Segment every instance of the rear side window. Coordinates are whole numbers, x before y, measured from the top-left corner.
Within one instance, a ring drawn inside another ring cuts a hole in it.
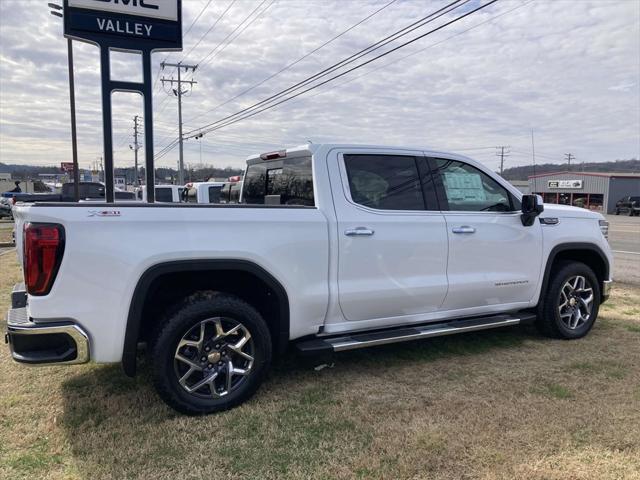
[[[209,186],[208,191],[209,203],[220,203],[220,199],[222,188],[222,186]]]
[[[344,160],[351,197],[355,203],[371,208],[385,210],[425,210],[424,199],[420,183],[416,157],[412,156],[386,155],[356,155],[346,154]]]
[[[514,210],[511,198],[507,190],[494,179],[472,166],[462,162],[445,159],[435,159],[436,167],[442,181],[445,197],[450,211],[472,211],[477,212],[484,211],[505,212]]]
[[[249,165],[244,179],[242,204],[266,204],[315,206],[314,200],[311,157],[299,157],[297,158],[286,158],[282,160],[263,162]]]
[[[173,201],[171,188],[156,187],[155,190],[155,200],[159,202],[171,202]]]

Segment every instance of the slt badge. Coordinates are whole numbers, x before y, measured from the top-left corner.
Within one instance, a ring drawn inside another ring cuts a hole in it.
[[[120,216],[122,212],[115,210],[89,210],[88,212],[88,216],[91,217],[97,216],[102,217],[109,217]]]

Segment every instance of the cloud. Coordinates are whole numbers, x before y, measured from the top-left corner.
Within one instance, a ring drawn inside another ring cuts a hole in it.
[[[461,21],[290,102],[205,136],[202,140],[202,161],[219,166],[241,166],[248,154],[306,142],[376,143],[433,147],[450,150],[510,144],[514,152],[507,162],[513,165],[528,163],[531,128],[535,131],[537,151],[560,162],[565,152],[572,152],[580,162],[640,157],[640,3],[631,1],[501,1]],[[387,1],[277,1],[227,45],[223,41],[261,2],[238,1],[208,34],[204,35],[230,4],[230,0],[212,1],[184,40],[184,53],[192,51],[186,61],[200,64],[193,77],[198,83],[182,105],[186,131],[194,129],[243,109],[347,57],[446,3],[400,0],[288,70],[230,102],[215,108],[296,60],[383,6]],[[59,19],[50,16],[44,0],[3,0],[0,4],[0,161],[13,163],[56,164],[70,157],[69,113],[66,44]],[[102,153],[98,50],[94,46],[74,42],[80,161],[85,168]],[[127,145],[132,142],[133,115],[142,115],[142,99],[133,93],[114,96],[114,145],[116,166],[133,166],[133,155]],[[155,152],[177,138],[177,106],[175,97],[157,82],[154,94]],[[207,3],[203,0],[183,0],[185,31]],[[154,77],[173,74],[170,68],[160,73],[159,61],[181,61],[182,53],[158,53],[154,55]],[[464,150],[493,168],[499,163],[492,149]],[[186,163],[200,162],[200,143],[195,140],[185,141]],[[114,71],[131,72],[135,64],[121,57],[114,59]],[[158,161],[158,165],[176,165],[176,148]],[[479,5],[475,0],[460,11]],[[203,63],[210,51],[218,52]]]

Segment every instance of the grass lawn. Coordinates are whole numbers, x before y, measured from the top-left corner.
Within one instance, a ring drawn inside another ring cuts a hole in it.
[[[8,228],[6,223],[2,222],[0,222],[0,244],[5,243],[10,243],[13,241],[12,234],[13,230],[12,228]]]
[[[618,284],[589,337],[571,342],[541,338],[530,328],[515,328],[383,347],[333,356],[334,367],[315,371],[313,363],[290,356],[275,366],[265,385],[251,401],[227,413],[202,417],[182,417],[165,406],[153,392],[144,364],[137,379],[126,378],[118,365],[29,368],[11,362],[8,348],[0,348],[0,478],[51,479],[204,479],[334,478],[555,479],[639,479],[640,475],[640,288]],[[20,277],[14,253],[0,255],[0,310],[8,309],[10,288]]]

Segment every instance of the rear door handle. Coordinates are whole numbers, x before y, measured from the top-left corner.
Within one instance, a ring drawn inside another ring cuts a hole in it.
[[[359,227],[352,229],[348,229],[344,232],[346,236],[371,236],[374,234],[374,230],[371,229],[366,227]]]
[[[461,226],[452,228],[452,232],[458,234],[471,234],[476,232],[474,231],[476,231],[474,227],[468,226],[464,225],[466,226]]]

